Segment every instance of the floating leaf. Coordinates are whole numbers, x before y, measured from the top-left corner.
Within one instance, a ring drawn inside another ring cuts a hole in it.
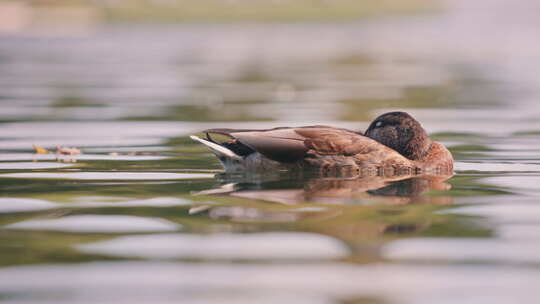
[[[42,147],[37,145],[33,145],[33,147],[36,153],[39,154],[48,154],[49,152],[48,150]]]
[[[56,149],[57,149],[56,152],[57,154],[66,155],[76,155],[81,154],[81,152],[78,148],[72,147],[67,147],[57,146]]]

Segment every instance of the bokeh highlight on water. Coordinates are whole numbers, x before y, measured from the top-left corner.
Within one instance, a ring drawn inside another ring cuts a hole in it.
[[[538,196],[540,137],[538,65],[538,5],[532,0],[509,6],[501,1],[450,1],[439,14],[388,18],[353,23],[297,24],[104,26],[80,36],[46,36],[29,33],[0,35],[0,300],[17,303],[149,303],[250,303],[254,302],[339,303],[519,303],[535,301],[540,277]],[[332,179],[283,173],[267,176],[228,176],[219,173],[219,164],[207,150],[188,139],[188,135],[210,127],[262,128],[283,125],[328,124],[362,130],[376,114],[395,109],[406,110],[419,119],[434,138],[449,146],[456,159],[456,175],[448,180],[421,179]],[[32,144],[54,150],[55,145],[76,146],[84,151],[72,161],[52,154],[35,154]]]

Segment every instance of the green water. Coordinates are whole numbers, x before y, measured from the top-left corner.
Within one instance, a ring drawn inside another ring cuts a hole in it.
[[[537,18],[516,7],[513,12],[494,4],[492,13],[503,10],[509,19],[499,25],[513,41],[511,45],[487,33],[492,15],[465,2],[456,2],[446,14],[374,21],[365,23],[265,25],[106,26],[84,34],[61,36],[27,33],[0,35],[0,301],[19,303],[262,303],[521,303],[535,301],[540,274],[539,239],[540,126],[536,101],[540,95],[535,58]],[[434,139],[448,146],[456,160],[455,175],[449,178],[343,179],[285,172],[256,175],[225,175],[211,153],[187,136],[211,127],[254,128],[324,124],[362,130],[380,113],[396,109],[408,111],[420,121]],[[81,156],[55,156],[56,145],[81,148]],[[54,152],[36,155],[33,144]]]

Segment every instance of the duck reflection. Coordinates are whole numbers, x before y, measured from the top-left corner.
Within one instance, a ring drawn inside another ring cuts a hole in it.
[[[386,242],[399,238],[410,237],[427,233],[433,227],[434,231],[442,231],[456,229],[462,224],[453,217],[436,212],[445,209],[452,202],[450,185],[446,182],[452,175],[378,176],[352,177],[305,176],[286,179],[282,177],[263,178],[251,176],[239,176],[221,175],[217,177],[221,184],[216,188],[196,193],[213,197],[210,204],[201,204],[191,208],[190,213],[215,220],[219,223],[228,223],[230,230],[246,232],[263,231],[290,231],[315,233],[332,237],[343,242],[350,250],[349,262],[368,263],[383,260],[382,248]]]
[[[409,204],[413,203],[450,204],[452,201],[450,196],[440,195],[424,195],[430,191],[445,191],[451,189],[451,185],[445,182],[451,175],[404,175],[400,176],[376,176],[354,177],[325,177],[321,176],[290,180],[258,180],[251,177],[246,177],[239,179],[221,175],[222,185],[214,189],[199,192],[198,194],[207,195],[223,195],[242,198],[267,201],[290,205],[305,203],[340,204],[353,204],[374,202],[390,204]]]

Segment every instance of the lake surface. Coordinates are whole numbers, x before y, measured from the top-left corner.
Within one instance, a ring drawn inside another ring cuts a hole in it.
[[[84,33],[27,32],[0,36],[0,301],[15,303],[414,303],[527,303],[536,301],[540,279],[540,108],[536,106],[540,97],[538,19],[539,4],[527,0],[508,8],[503,1],[451,1],[445,13],[340,24],[103,26]],[[223,175],[213,155],[187,136],[210,127],[260,128],[288,125],[329,124],[363,131],[377,114],[396,109],[408,111],[418,119],[435,139],[447,145],[457,159],[455,174],[451,179],[340,179],[282,173],[262,176]],[[56,145],[81,148],[83,155],[55,156]],[[33,144],[54,152],[36,155]]]

